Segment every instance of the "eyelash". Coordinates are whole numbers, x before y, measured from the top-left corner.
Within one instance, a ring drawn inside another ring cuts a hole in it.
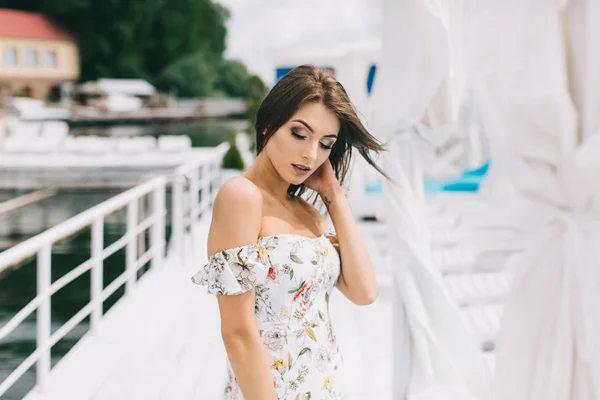
[[[301,140],[306,139],[306,136],[304,136],[300,135],[293,130],[292,131],[292,135],[296,137],[297,139]],[[325,145],[321,143],[320,142],[321,147],[326,150],[331,150],[333,146],[333,145],[330,147]]]

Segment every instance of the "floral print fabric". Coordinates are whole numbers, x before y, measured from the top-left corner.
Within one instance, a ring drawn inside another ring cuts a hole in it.
[[[342,361],[329,316],[329,298],[340,274],[340,258],[327,236],[328,232],[317,238],[309,238],[294,234],[275,235],[261,238],[256,244],[225,250],[210,257],[209,261],[192,279],[195,283],[207,286],[209,293],[226,295],[239,294],[255,288],[256,297],[255,310],[255,321],[269,359],[274,384],[279,400],[314,399],[328,400],[341,398],[337,373]],[[227,362],[229,377],[225,390],[225,398],[229,400],[242,400],[243,398],[231,365]]]

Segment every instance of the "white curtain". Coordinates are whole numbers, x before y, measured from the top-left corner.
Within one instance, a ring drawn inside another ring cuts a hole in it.
[[[600,121],[600,91],[593,88],[600,88],[600,46],[598,46],[600,38],[600,2],[592,0],[571,0],[566,6],[563,13],[567,46],[567,64],[569,68],[569,73],[571,96],[579,112],[580,124],[580,138],[585,139],[595,134],[599,133]]]
[[[448,73],[448,43],[446,33],[441,21],[430,12],[422,0],[384,0],[382,55],[373,94],[374,130],[389,146],[382,165],[397,183],[385,186],[386,197],[389,201],[386,211],[386,222],[389,226],[392,260],[396,282],[395,291],[400,298],[396,304],[403,304],[410,335],[410,374],[406,394],[408,399],[487,399],[489,394],[488,379],[483,361],[474,340],[469,337],[456,308],[444,291],[441,279],[431,264],[428,232],[424,218],[422,192],[415,191],[415,186],[408,174],[415,173],[410,164],[412,153],[405,140],[409,133],[421,120],[432,99]],[[409,354],[397,354],[393,357],[399,362]],[[396,392],[394,398],[402,398],[403,394]],[[401,343],[395,348],[403,348]]]
[[[590,156],[600,151],[598,108],[600,104],[597,39],[598,27],[590,23],[589,11],[599,7],[596,1],[573,0],[566,9],[564,0],[504,1],[470,0],[472,14],[469,23],[470,68],[484,127],[492,139],[493,165],[506,173],[518,196],[505,206],[509,213],[514,232],[526,249],[511,264],[518,274],[506,305],[497,346],[497,361],[494,389],[497,400],[563,400],[567,399],[588,400],[600,398],[600,320],[597,309],[600,303],[600,164]]]
[[[382,51],[380,64],[375,82],[371,104],[373,111],[375,125],[379,132],[383,129],[390,132],[399,127],[410,127],[420,121],[426,108],[446,75],[448,67],[448,49],[445,31],[439,19],[435,18],[419,0],[407,0],[399,2],[383,0]]]
[[[464,0],[424,0],[424,2],[433,14],[440,19],[447,33],[446,41],[448,44],[448,53],[449,63],[443,86],[445,94],[443,97],[444,108],[448,108],[448,117],[451,122],[455,124],[459,121],[459,114],[461,105],[463,105],[465,95],[468,89],[466,70],[464,66],[466,59],[464,40],[464,19],[467,11],[464,6]]]

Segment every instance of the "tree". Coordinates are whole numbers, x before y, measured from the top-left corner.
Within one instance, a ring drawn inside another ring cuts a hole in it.
[[[159,76],[156,80],[157,88],[167,91],[176,90],[178,96],[185,97],[206,97],[212,95],[216,72],[215,74],[216,64],[201,52],[191,56],[187,56],[182,58],[166,68]]]
[[[195,55],[202,52],[205,56],[221,59],[225,49],[226,28],[225,23],[229,16],[227,9],[211,0],[179,0],[175,1],[155,0],[62,0],[58,1],[32,0],[0,0],[0,6],[28,11],[40,12],[71,31],[77,36],[80,50],[82,80],[91,80],[103,77],[132,77],[153,80],[170,65],[183,57]]]
[[[248,132],[251,139],[251,147],[254,151],[256,145],[255,140],[255,131],[256,115],[260,106],[268,91],[267,87],[258,75],[249,75],[246,81],[246,86],[247,90],[246,97],[246,103],[247,107],[246,116],[249,123],[249,128]]]
[[[223,60],[219,65],[217,69],[217,74],[214,87],[215,91],[219,91],[231,97],[245,97],[247,92],[247,87],[248,71],[245,65],[238,61],[232,60]]]
[[[175,1],[159,0],[63,0],[52,2],[45,0],[0,0],[0,6],[42,13],[71,31],[77,36],[80,51],[81,81],[94,80],[101,77],[122,78],[139,78],[148,80],[163,90],[175,89],[180,96],[213,96],[244,97],[248,95],[248,71],[240,61],[222,59],[226,43],[226,22],[229,17],[228,10],[212,0],[179,0]]]

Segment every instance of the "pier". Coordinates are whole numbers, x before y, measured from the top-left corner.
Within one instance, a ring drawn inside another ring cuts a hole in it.
[[[225,382],[225,352],[220,335],[218,309],[215,298],[189,280],[207,259],[205,245],[214,197],[221,183],[219,162],[223,149],[216,149],[213,155],[178,167],[172,174],[155,177],[55,227],[0,254],[0,269],[25,257],[37,256],[38,295],[22,310],[0,328],[0,341],[36,310],[38,344],[36,350],[0,384],[0,395],[8,390],[28,368],[35,366],[37,384],[25,400],[76,399],[219,399]],[[406,390],[410,377],[411,354],[404,302],[411,299],[402,283],[398,262],[406,263],[410,254],[404,250],[404,258],[398,258],[398,246],[392,246],[388,223],[380,221],[359,221],[359,228],[367,244],[380,286],[380,297],[369,307],[356,307],[338,293],[331,297],[331,310],[345,362],[342,377],[348,399],[395,399]],[[426,224],[433,233],[432,257],[436,260],[445,287],[475,347],[479,348],[484,374],[493,372],[494,342],[507,284],[504,273],[482,273],[469,269],[469,250],[461,245],[461,227],[455,224],[462,208],[455,206],[477,196],[461,197],[428,196],[424,206],[432,216]],[[55,282],[50,281],[52,266],[49,256],[53,243],[85,227],[91,228],[92,252],[89,259]],[[51,332],[51,296],[86,271],[91,271],[90,302],[67,322]],[[50,348],[89,315],[91,328],[54,367],[50,368]],[[127,232],[109,246],[102,242],[103,220],[118,209],[127,209]],[[103,260],[121,249],[126,251],[126,270],[111,282],[102,282]],[[103,312],[103,302],[120,287],[125,287],[125,295],[107,312]],[[167,237],[165,220],[167,187],[173,207],[170,214],[171,235]],[[141,219],[138,210],[139,201],[150,198],[150,212]],[[149,246],[142,249],[138,238],[148,234]],[[415,289],[425,281],[417,279]]]

